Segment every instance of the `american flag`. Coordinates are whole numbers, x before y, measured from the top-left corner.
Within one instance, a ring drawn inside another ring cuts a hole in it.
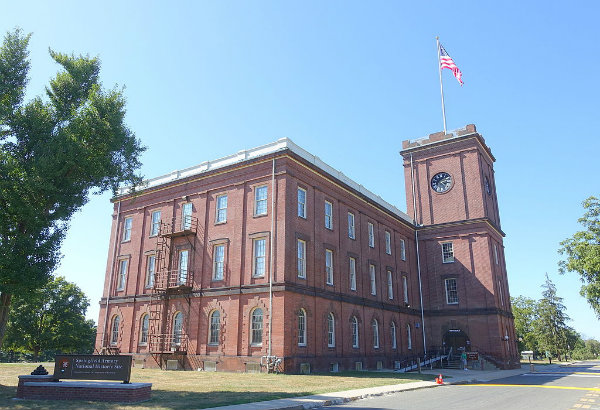
[[[463,83],[462,78],[462,73],[456,65],[453,60],[449,55],[440,43],[440,65],[441,69],[447,68],[451,70],[458,81],[462,87]]]

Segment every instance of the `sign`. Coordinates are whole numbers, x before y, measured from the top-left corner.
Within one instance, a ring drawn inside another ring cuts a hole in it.
[[[479,360],[478,352],[466,352],[467,358],[467,360],[471,361],[471,360],[475,361]]]
[[[76,379],[99,380],[120,380],[126,383],[129,383],[131,372],[132,356],[124,355],[56,355],[55,362],[54,375],[55,379]]]

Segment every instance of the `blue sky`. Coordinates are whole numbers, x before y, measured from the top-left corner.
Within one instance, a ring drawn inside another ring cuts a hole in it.
[[[24,0],[3,4],[0,25],[3,33],[17,26],[33,34],[30,45],[32,67],[29,95],[39,95],[58,68],[48,56],[48,49],[99,56],[102,62],[101,78],[105,87],[122,86],[128,101],[127,123],[148,148],[143,157],[143,175],[152,177],[287,137],[399,208],[406,210],[400,147],[403,139],[420,137],[442,129],[435,35],[462,70],[465,85],[461,88],[448,69],[443,73],[448,130],[475,123],[497,158],[495,169],[511,294],[539,298],[546,271],[556,283],[577,331],[600,340],[600,324],[578,292],[580,284],[577,274],[557,275],[558,243],[580,228],[576,221],[582,214],[581,201],[592,195],[600,195],[597,166],[598,128],[595,124],[599,103],[597,17],[600,6],[592,1],[559,2],[555,1],[454,2],[348,1],[163,2],[151,1],[53,2]],[[89,317],[96,320],[107,259],[111,213],[110,194],[95,196],[73,219],[63,247],[64,258],[57,273],[77,283],[91,299]]]

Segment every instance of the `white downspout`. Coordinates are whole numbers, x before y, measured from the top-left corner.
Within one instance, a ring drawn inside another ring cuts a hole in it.
[[[272,310],[273,306],[273,296],[274,254],[275,240],[274,236],[275,214],[275,158],[273,158],[272,165],[272,171],[271,186],[272,190],[271,207],[271,221],[270,244],[270,257],[269,280],[269,324],[268,347],[268,351],[269,361],[272,354],[272,334],[273,312]]]

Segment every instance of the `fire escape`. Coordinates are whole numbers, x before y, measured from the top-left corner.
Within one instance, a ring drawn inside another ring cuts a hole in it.
[[[149,351],[162,369],[169,359],[178,361],[182,364],[182,357],[188,353],[190,308],[194,276],[192,268],[193,258],[198,230],[198,218],[187,215],[167,221],[161,220],[157,237],[155,275],[149,305]],[[175,308],[170,312],[169,307],[173,305],[170,301],[177,299],[185,299],[177,315]]]

